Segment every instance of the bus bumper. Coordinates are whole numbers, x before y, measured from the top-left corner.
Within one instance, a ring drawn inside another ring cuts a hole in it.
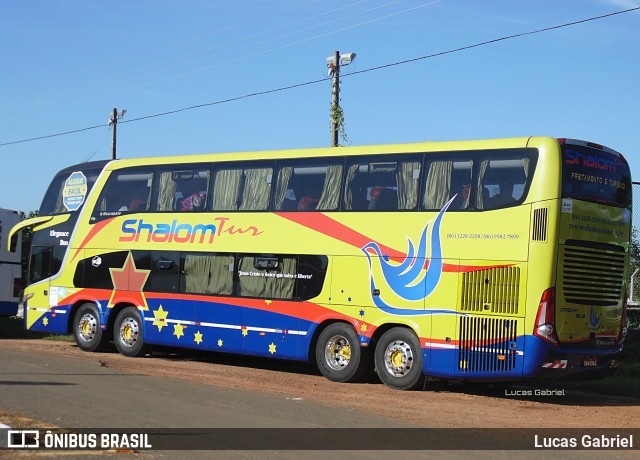
[[[554,346],[534,336],[526,336],[525,341],[525,364],[523,377],[547,380],[564,379],[591,379],[604,377],[614,374],[618,366],[619,355],[622,350],[622,345],[608,349],[579,349]]]

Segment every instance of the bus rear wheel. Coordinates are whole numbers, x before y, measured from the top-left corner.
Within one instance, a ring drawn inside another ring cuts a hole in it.
[[[77,346],[84,351],[91,352],[98,351],[104,347],[107,341],[107,337],[101,327],[100,316],[98,308],[92,303],[85,303],[79,307],[74,317],[73,328],[73,333]]]
[[[335,382],[345,383],[357,381],[364,375],[369,364],[368,353],[360,347],[358,337],[353,327],[345,323],[333,323],[324,329],[320,335],[316,347],[316,361],[319,371],[328,379]]]
[[[376,371],[382,382],[393,389],[404,390],[416,390],[422,388],[425,378],[422,368],[422,350],[417,336],[410,329],[399,327],[395,327],[384,333],[377,344],[375,351],[375,361]]]
[[[114,326],[114,340],[116,347],[121,354],[131,357],[137,357],[144,356],[147,352],[147,346],[145,346],[143,339],[143,325],[141,316],[136,307],[127,307],[117,315]]]

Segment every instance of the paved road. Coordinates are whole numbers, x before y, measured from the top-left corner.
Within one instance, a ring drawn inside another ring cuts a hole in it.
[[[231,428],[317,427],[321,428],[358,426],[365,427],[409,426],[400,422],[334,407],[327,407],[310,401],[168,379],[121,373],[92,361],[49,355],[37,355],[6,349],[0,351],[0,407],[28,414],[33,418],[54,423],[65,428],[89,427],[102,428],[112,427],[123,428],[153,427],[158,428],[192,427]],[[145,365],[153,365],[151,361],[145,361]]]

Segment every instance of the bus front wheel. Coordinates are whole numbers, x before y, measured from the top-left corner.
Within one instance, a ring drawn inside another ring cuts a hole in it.
[[[74,317],[73,328],[73,333],[77,346],[84,351],[90,352],[97,351],[103,348],[107,341],[107,337],[101,327],[100,315],[97,307],[92,303],[85,303],[79,307]]]
[[[368,362],[366,350],[365,351],[360,347],[358,337],[354,329],[349,324],[343,323],[333,323],[325,328],[320,335],[316,347],[316,362],[319,370],[329,380],[342,383],[353,382],[361,378],[367,369]]]
[[[131,357],[138,357],[143,356],[147,353],[147,348],[144,343],[143,338],[143,327],[141,315],[136,307],[127,307],[117,315],[114,326],[114,340],[116,347],[121,354]]]
[[[377,373],[382,382],[393,389],[404,390],[416,390],[422,388],[425,378],[422,368],[422,352],[418,338],[411,330],[400,327],[395,327],[384,333],[377,344],[375,351],[375,364]]]

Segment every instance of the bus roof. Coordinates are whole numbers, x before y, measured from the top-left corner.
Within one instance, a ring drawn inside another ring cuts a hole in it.
[[[531,139],[545,140],[557,143],[557,139],[548,137],[544,138],[521,137],[515,138],[457,141],[430,142],[357,146],[339,147],[341,148],[330,147],[283,150],[269,150],[249,152],[217,153],[194,154],[174,156],[146,157],[120,159],[110,162],[106,169],[118,169],[126,167],[154,164],[160,164],[212,162],[285,159],[330,157],[339,155],[344,156],[371,154],[407,153],[430,152],[507,148],[521,148],[530,146]]]

